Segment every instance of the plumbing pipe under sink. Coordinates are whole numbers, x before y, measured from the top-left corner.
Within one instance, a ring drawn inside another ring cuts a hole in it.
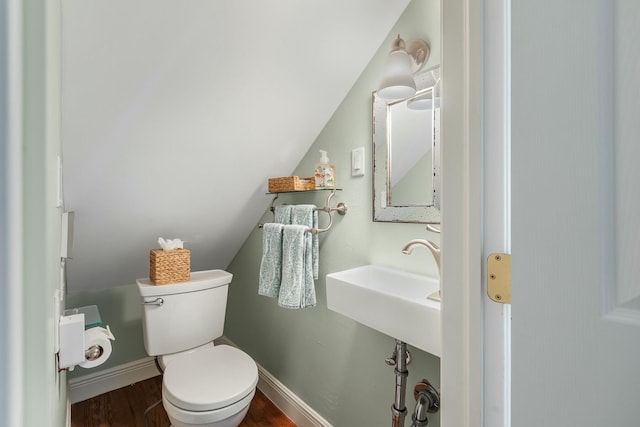
[[[414,387],[414,397],[416,400],[416,406],[412,418],[412,427],[420,427],[429,425],[427,415],[430,413],[434,413],[438,411],[440,406],[440,392],[430,384],[428,380],[424,379]]]
[[[385,360],[387,364],[392,365],[394,361],[396,366],[394,370],[396,377],[395,396],[394,403],[391,408],[392,412],[392,427],[404,427],[404,422],[407,411],[405,405],[406,383],[408,375],[407,365],[410,360],[410,356],[407,350],[406,343],[396,339],[396,346],[392,357]]]
[[[410,353],[408,352],[406,343],[400,340],[395,339],[395,347],[392,356],[385,359],[385,363],[391,366],[395,366],[395,371],[396,379],[394,403],[391,408],[392,414],[392,427],[404,427],[404,424],[407,411],[405,404],[406,384],[408,373],[407,366],[411,361]],[[428,380],[424,379],[419,383],[415,385],[414,392],[414,397],[416,401],[416,405],[412,417],[412,427],[421,427],[429,425],[427,415],[438,411],[440,406],[440,392],[430,384]]]

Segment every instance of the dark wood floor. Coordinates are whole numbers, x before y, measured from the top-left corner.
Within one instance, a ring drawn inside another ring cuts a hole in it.
[[[149,407],[161,399],[161,376],[153,378],[71,405],[71,427],[144,427],[144,411]],[[247,415],[239,427],[295,427],[294,423],[289,419],[270,401],[258,389]],[[148,421],[148,427],[167,427],[171,424],[161,403],[149,412]]]

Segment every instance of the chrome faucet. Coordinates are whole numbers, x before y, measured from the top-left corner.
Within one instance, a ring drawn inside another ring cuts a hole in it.
[[[407,254],[411,254],[414,248],[418,246],[423,246],[430,250],[435,260],[438,269],[438,273],[440,277],[440,258],[441,252],[439,246],[432,242],[427,240],[421,239],[415,239],[408,242],[402,249],[402,253]],[[427,298],[436,301],[440,301],[441,299],[440,290],[427,296]]]
[[[423,246],[430,250],[432,254],[435,259],[439,272],[440,268],[440,248],[434,243],[430,241],[422,239],[415,239],[410,241],[403,247],[402,252],[405,254],[410,254],[416,246]]]

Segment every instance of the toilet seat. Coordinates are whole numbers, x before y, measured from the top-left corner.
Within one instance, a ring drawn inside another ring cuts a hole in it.
[[[183,410],[199,412],[210,411],[226,407],[242,400],[250,394],[253,395],[258,379],[258,373],[256,364],[247,354],[233,347],[226,345],[219,345],[206,347],[194,352],[185,354],[169,363],[165,370],[163,378],[163,398],[174,406]]]

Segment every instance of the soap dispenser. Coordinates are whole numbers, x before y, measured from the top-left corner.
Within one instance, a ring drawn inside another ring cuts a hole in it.
[[[316,164],[315,169],[315,184],[316,188],[335,188],[335,167],[330,161],[327,155],[327,151],[323,150],[319,150],[321,154],[320,162]]]

